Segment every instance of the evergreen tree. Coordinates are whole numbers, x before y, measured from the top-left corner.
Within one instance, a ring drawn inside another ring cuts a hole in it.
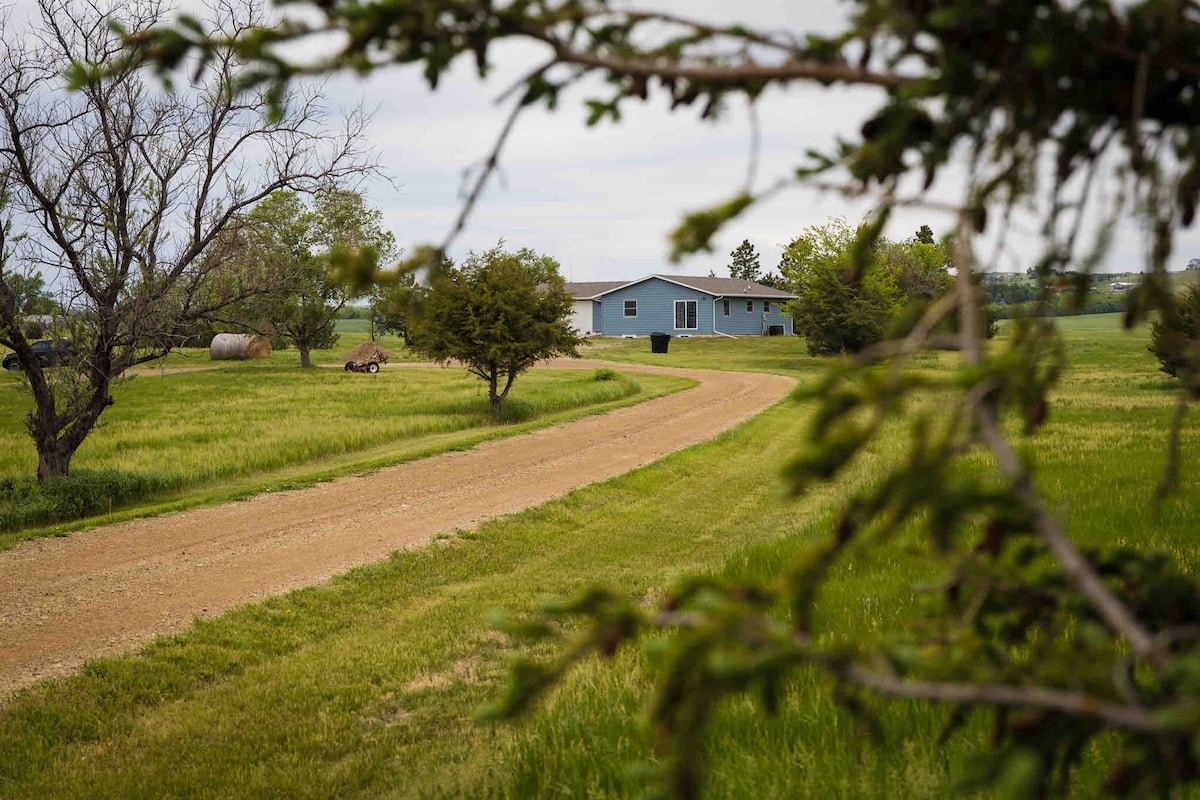
[[[518,375],[539,361],[556,356],[578,356],[577,347],[580,340],[568,323],[574,298],[566,291],[554,259],[538,257],[528,248],[515,253],[505,252],[500,245],[482,254],[471,253],[461,266],[441,273],[431,284],[417,327],[414,347],[429,358],[444,364],[452,361],[464,365],[468,371],[487,382],[490,406],[497,412]]]
[[[758,282],[760,274],[760,258],[755,248],[748,240],[744,240],[731,254],[731,262],[729,266],[730,277]]]

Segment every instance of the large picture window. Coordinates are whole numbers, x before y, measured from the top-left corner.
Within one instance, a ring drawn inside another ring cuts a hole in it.
[[[693,300],[677,300],[674,305],[675,313],[675,330],[693,330],[697,328],[697,301]]]
[[[637,308],[637,299],[632,300],[625,300],[623,306],[623,314],[625,318],[638,317]]]

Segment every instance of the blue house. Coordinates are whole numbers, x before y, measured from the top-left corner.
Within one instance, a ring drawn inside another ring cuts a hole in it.
[[[796,298],[793,294],[749,281],[730,278],[654,275],[630,282],[567,283],[566,288],[575,298],[571,325],[584,335],[623,336],[644,336],[656,331],[679,336],[698,335],[751,336],[793,333],[792,319],[783,312],[783,303]]]

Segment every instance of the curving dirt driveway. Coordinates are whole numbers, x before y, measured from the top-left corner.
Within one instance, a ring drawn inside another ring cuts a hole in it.
[[[305,489],[259,496],[250,500],[27,542],[0,554],[0,700],[42,677],[70,673],[88,659],[123,652],[157,635],[186,629],[196,616],[213,616],[239,604],[323,581],[354,566],[382,559],[394,550],[424,545],[436,534],[530,507],[579,487],[617,475],[709,438],[756,414],[785,396],[795,382],[782,376],[633,366],[595,361],[549,363],[550,368],[592,369],[608,365],[623,371],[683,375],[701,382],[694,388],[636,406],[382,470],[370,476],[344,478]]]

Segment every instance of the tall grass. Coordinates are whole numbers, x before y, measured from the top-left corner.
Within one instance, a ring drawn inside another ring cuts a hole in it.
[[[783,500],[775,475],[803,435],[808,408],[787,401],[732,432],[643,469],[510,518],[450,535],[424,550],[403,553],[325,584],[198,623],[190,633],[159,640],[139,655],[95,662],[77,677],[40,684],[0,711],[0,797],[55,797],[618,797],[635,795],[644,785],[631,765],[653,758],[653,736],[640,717],[655,663],[652,651],[626,650],[612,663],[587,662],[525,722],[495,727],[473,724],[471,712],[500,692],[507,658],[517,646],[489,630],[489,610],[518,614],[542,601],[599,581],[653,603],[682,574],[699,571],[738,577],[771,575],[825,535],[848,489],[872,480],[904,450],[900,435],[879,442],[851,474],[851,486],[819,487],[794,503]],[[1144,332],[1126,335],[1090,319],[1065,331],[1072,362],[1046,429],[1025,447],[1039,466],[1051,502],[1079,539],[1169,548],[1189,570],[1200,566],[1200,529],[1195,525],[1200,474],[1185,469],[1181,494],[1156,520],[1143,513],[1164,461],[1162,427],[1173,397],[1144,348]],[[988,743],[988,731],[978,721],[941,743],[942,710],[915,703],[886,704],[879,745],[834,705],[820,676],[800,674],[776,717],[767,719],[746,700],[724,706],[710,742],[710,798],[937,798],[953,796],[953,765]],[[840,642],[869,640],[905,626],[924,600],[918,584],[938,581],[940,572],[900,543],[856,550],[820,596],[823,630]],[[671,357],[700,366],[745,366],[728,343],[672,342]],[[1101,748],[1086,754],[1079,797],[1095,796],[1110,754]],[[787,360],[803,346],[766,340],[745,348],[749,361]],[[1194,461],[1200,442],[1193,428],[1186,433],[1185,452]],[[651,357],[621,343],[627,361]]]
[[[588,371],[532,371],[518,381],[499,419],[490,411],[483,383],[458,369],[387,369],[374,376],[329,369],[302,369],[265,362],[235,362],[209,370],[171,374],[140,374],[122,381],[112,392],[116,401],[74,457],[72,469],[92,476],[107,475],[112,491],[108,499],[118,507],[165,495],[260,477],[283,469],[314,468],[334,462],[352,466],[356,461],[387,462],[389,453],[397,456],[455,445],[454,433],[497,430],[497,425],[543,420],[579,409],[605,408],[640,395],[643,384],[629,378],[597,383]],[[88,487],[73,478],[48,491],[29,485],[37,466],[36,453],[23,424],[28,401],[15,375],[3,375],[0,386],[0,531],[60,521],[106,509],[103,504],[69,502]],[[685,385],[676,380],[646,376],[647,397]]]

